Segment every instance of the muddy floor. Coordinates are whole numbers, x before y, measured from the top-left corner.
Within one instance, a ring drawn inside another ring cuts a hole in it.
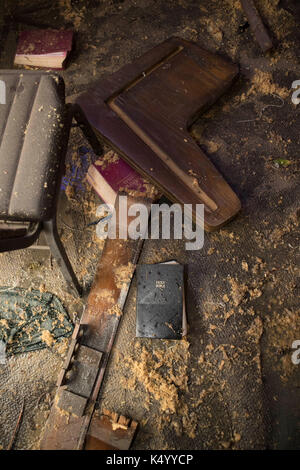
[[[134,449],[294,449],[300,447],[299,424],[300,365],[292,364],[292,342],[300,338],[299,299],[299,136],[300,105],[291,104],[291,83],[300,78],[299,19],[278,5],[278,0],[257,0],[257,4],[272,34],[275,46],[271,53],[263,55],[248,28],[238,0],[211,1],[173,0],[128,0],[78,1],[62,0],[55,2],[23,1],[7,1],[0,8],[3,17],[0,64],[1,68],[11,68],[18,31],[33,27],[72,28],[76,31],[74,49],[67,68],[62,72],[66,85],[66,93],[70,100],[99,78],[116,70],[158,43],[173,35],[198,42],[210,50],[223,55],[240,65],[240,77],[230,90],[192,126],[191,133],[241,199],[242,209],[236,219],[215,234],[205,234],[204,249],[186,252],[184,240],[145,240],[139,263],[151,263],[175,259],[186,266],[186,296],[189,327],[187,340],[179,342],[155,341],[135,338],[135,306],[136,286],[133,280],[105,381],[99,399],[99,405],[135,419],[141,424]],[[0,445],[5,449],[9,444],[23,401],[25,405],[24,415],[15,445],[17,449],[36,449],[53,399],[57,375],[69,343],[65,341],[50,348],[9,358],[5,365],[0,365]],[[96,239],[94,225],[88,225],[96,219],[96,207],[101,201],[85,181],[87,163],[94,158],[78,128],[71,135],[67,159],[67,170],[61,192],[58,214],[59,230],[86,296],[104,243]],[[22,250],[0,255],[0,285],[42,288],[54,293],[60,298],[73,321],[80,316],[85,298],[79,299],[69,293],[58,268],[47,250]],[[25,12],[25,4],[37,7],[31,13]],[[83,166],[82,154],[88,155]]]

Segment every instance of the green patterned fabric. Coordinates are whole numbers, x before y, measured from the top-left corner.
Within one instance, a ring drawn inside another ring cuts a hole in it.
[[[53,294],[36,290],[28,290],[21,288],[16,288],[0,287],[0,338],[6,345],[6,356],[14,354],[26,352],[44,348],[51,345],[60,338],[70,336],[74,327],[70,320],[67,312],[58,298]]]

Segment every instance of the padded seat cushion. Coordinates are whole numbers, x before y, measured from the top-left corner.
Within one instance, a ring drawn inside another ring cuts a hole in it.
[[[0,93],[0,219],[37,221],[50,220],[56,208],[56,196],[62,160],[64,160],[68,137],[67,123],[64,96],[64,83],[61,77],[53,73],[29,71],[0,70],[0,82],[1,90],[5,89],[5,94]]]

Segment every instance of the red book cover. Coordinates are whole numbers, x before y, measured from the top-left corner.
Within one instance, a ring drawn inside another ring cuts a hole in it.
[[[117,192],[123,190],[129,194],[131,190],[140,193],[146,193],[146,184],[142,177],[113,151],[111,151],[104,155],[103,159],[97,161],[90,166],[87,175],[87,179],[94,188],[101,198],[104,201],[109,204],[114,204]]]
[[[61,52],[67,52],[71,50],[72,46],[73,32],[69,30],[52,30],[32,30],[22,31],[19,36],[16,54],[19,55],[34,55],[49,54]]]

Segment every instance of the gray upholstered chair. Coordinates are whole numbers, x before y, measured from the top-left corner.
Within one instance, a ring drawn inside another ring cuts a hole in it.
[[[57,74],[46,72],[6,70],[0,70],[0,235],[0,252],[25,248],[33,244],[43,230],[53,255],[57,261],[69,286],[81,292],[80,286],[58,235],[56,224],[57,199],[68,143],[70,128],[74,116],[96,153],[102,152],[100,145],[79,107],[65,104],[64,80]]]

